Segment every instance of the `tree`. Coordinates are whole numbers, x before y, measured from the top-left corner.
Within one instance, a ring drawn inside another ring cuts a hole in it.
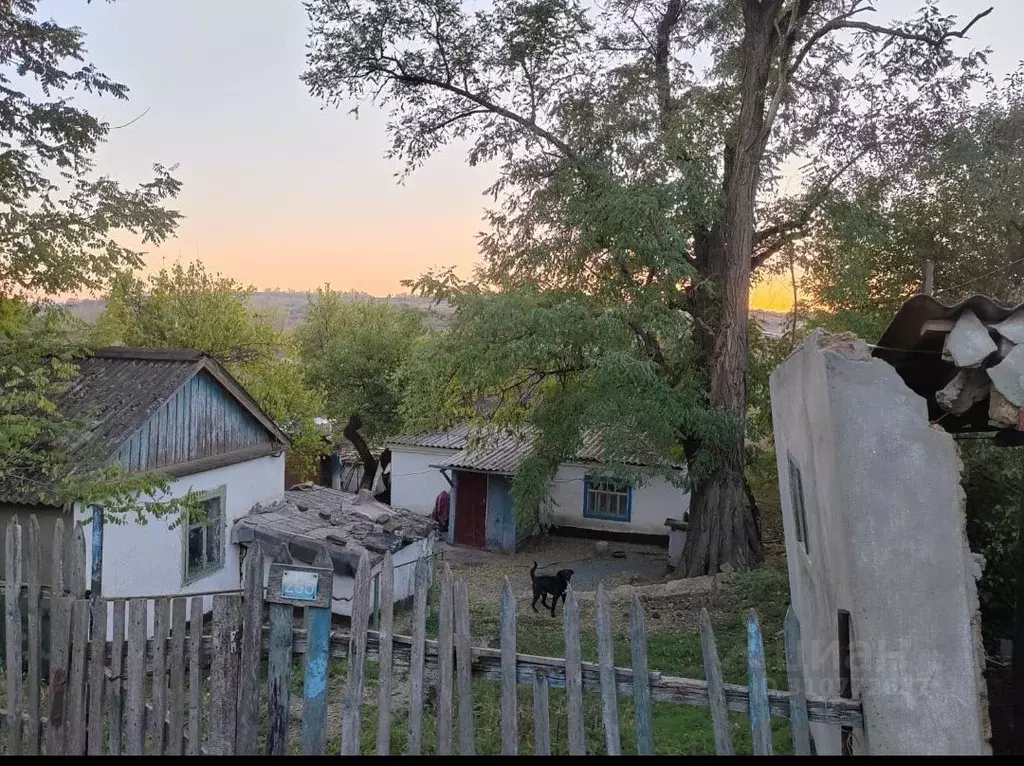
[[[287,337],[275,329],[272,317],[255,310],[249,301],[256,289],[221,275],[208,273],[201,263],[195,262],[162,270],[147,280],[121,276],[112,287],[103,314],[97,319],[91,340],[97,347],[117,342],[137,346],[190,348],[207,353],[225,365],[267,413],[281,426],[293,444],[286,458],[294,472],[304,473],[310,470],[323,450],[323,436],[313,419],[320,415],[323,402],[316,388],[307,386],[297,359],[297,352]]]
[[[125,476],[111,466],[72,467],[68,461],[68,444],[83,424],[63,417],[56,406],[61,393],[77,372],[77,360],[87,352],[82,335],[61,311],[37,302],[48,294],[99,288],[118,273],[139,267],[143,252],[123,244],[124,235],[132,235],[143,244],[161,242],[172,234],[180,216],[163,204],[178,193],[179,184],[162,165],[155,166],[155,178],[133,189],[94,173],[93,156],[112,128],[72,102],[76,91],[127,99],[128,90],[86,62],[83,31],[38,19],[36,0],[9,0],[0,7],[0,384],[0,481],[9,492],[25,493],[61,506],[72,500],[105,505],[109,519],[176,512],[189,503],[153,501],[170,486],[158,476]]]
[[[532,391],[528,417],[544,434],[523,474],[542,480],[579,438],[579,429],[597,423],[614,453],[627,426],[637,447],[666,455],[684,448],[694,484],[682,574],[716,573],[723,563],[747,570],[762,558],[753,518],[744,498],[743,437],[746,408],[747,316],[751,272],[818,223],[819,209],[835,189],[854,186],[866,168],[891,181],[921,155],[953,117],[985,60],[981,53],[955,54],[949,41],[963,37],[987,10],[961,26],[929,4],[910,20],[886,26],[865,20],[875,5],[867,0],[613,0],[594,9],[577,0],[498,0],[485,10],[470,11],[454,0],[310,0],[311,44],[305,81],[314,95],[335,104],[348,97],[372,100],[390,109],[391,154],[411,170],[452,140],[467,141],[469,164],[492,160],[500,166],[488,231],[480,240],[484,263],[473,285],[458,284],[449,272],[425,276],[417,288],[449,297],[466,318],[461,338],[478,322],[485,370],[469,378],[483,385],[485,372],[511,372],[505,387],[522,380]],[[805,161],[799,191],[787,193],[781,169]],[[633,402],[610,386],[637,386]],[[562,340],[575,344],[563,353],[550,344]],[[514,334],[530,328],[538,334],[533,340]]]
[[[424,332],[422,313],[414,309],[398,307],[388,302],[376,300],[345,301],[327,285],[310,298],[304,318],[294,330],[294,336],[307,381],[325,392],[326,414],[340,426],[345,426],[353,415],[357,415],[362,425],[355,427],[365,437],[371,439],[393,435],[402,429],[399,408],[401,394],[396,373],[410,353],[413,344]]]
[[[911,169],[899,186],[870,182],[830,201],[823,215],[823,225],[801,248],[801,259],[806,275],[804,286],[825,314],[819,319],[876,341],[900,305],[920,289],[924,264],[928,259],[934,263],[936,296],[949,304],[978,293],[1012,304],[1024,299],[1020,281],[1024,278],[1024,69],[1017,70],[1001,88],[992,88],[984,102],[972,109],[936,143],[935,151]]]

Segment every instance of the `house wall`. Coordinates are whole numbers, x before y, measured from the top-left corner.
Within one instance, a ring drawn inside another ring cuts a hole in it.
[[[426,448],[410,448],[393,444],[392,449],[391,480],[391,505],[427,515],[433,512],[435,499],[441,491],[451,491],[451,487],[438,469],[430,467],[455,454],[458,450]]]
[[[104,597],[117,598],[193,594],[240,588],[241,576],[239,546],[230,544],[230,530],[235,520],[247,514],[254,504],[279,497],[284,489],[284,454],[277,456],[268,456],[180,478],[171,483],[169,494],[160,499],[184,496],[190,489],[200,492],[225,487],[225,525],[221,532],[226,549],[223,568],[188,584],[183,583],[184,527],[170,528],[173,520],[152,518],[144,525],[132,520],[120,525],[105,523],[103,534],[102,588]],[[91,525],[86,526],[86,576],[87,584],[92,564]],[[204,596],[204,613],[212,609],[212,596]],[[76,518],[84,520],[88,515],[76,506]],[[152,613],[148,621],[152,628]]]
[[[889,364],[872,358],[863,344],[831,343],[818,331],[771,374],[771,397],[792,605],[801,625],[804,673],[809,696],[839,696],[838,610],[850,613],[851,693],[864,704],[864,737],[854,739],[855,750],[872,754],[982,754],[990,752],[976,583],[981,571],[969,552],[958,459],[951,436],[928,422],[926,402],[908,389]],[[806,546],[798,540],[789,459],[800,468],[807,529]],[[834,726],[811,725],[818,754],[840,754],[840,731]]]
[[[681,519],[689,507],[689,493],[676,487],[660,476],[651,476],[643,483],[633,487],[630,522],[587,518],[583,516],[585,483],[586,476],[593,471],[595,467],[578,464],[562,464],[550,486],[550,498],[554,501],[552,523],[557,526],[573,527],[610,532],[621,532],[667,536],[666,518]]]
[[[156,469],[271,442],[271,436],[262,425],[247,411],[209,374],[203,371],[189,379],[167,402],[162,405],[118,451],[114,459],[127,471]]]

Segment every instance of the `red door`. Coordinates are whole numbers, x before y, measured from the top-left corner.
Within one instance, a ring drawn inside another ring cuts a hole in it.
[[[469,472],[457,472],[455,529],[454,542],[458,544],[479,548],[483,548],[485,544],[487,480],[486,474]]]

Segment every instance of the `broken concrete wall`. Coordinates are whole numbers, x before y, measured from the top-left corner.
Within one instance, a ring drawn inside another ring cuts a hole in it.
[[[771,375],[771,395],[792,602],[802,628],[808,694],[831,697],[840,695],[839,612],[849,613],[852,696],[864,705],[865,730],[854,739],[854,750],[875,754],[984,754],[990,752],[975,583],[976,567],[968,548],[959,463],[952,437],[928,423],[926,402],[908,389],[889,364],[871,357],[865,345],[850,336],[826,336],[818,330]],[[812,729],[818,753],[841,753],[839,729],[819,725]]]

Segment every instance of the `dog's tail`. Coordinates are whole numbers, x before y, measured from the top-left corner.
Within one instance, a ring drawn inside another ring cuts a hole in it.
[[[530,575],[531,581],[532,583],[535,579],[535,574],[537,567],[537,562],[535,561],[534,560],[532,568],[530,570]]]

